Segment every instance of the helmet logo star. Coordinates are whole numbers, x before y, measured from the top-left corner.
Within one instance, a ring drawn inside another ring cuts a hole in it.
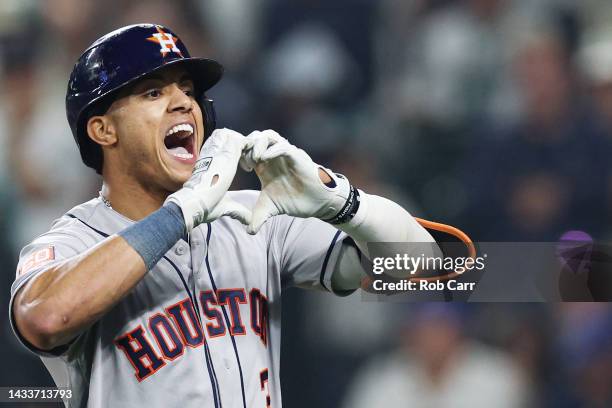
[[[159,26],[155,26],[158,32],[151,35],[151,37],[146,38],[146,40],[160,44],[160,52],[164,58],[168,52],[172,52],[176,53],[182,57],[183,57],[181,52],[176,45],[178,38],[169,33],[164,32]]]

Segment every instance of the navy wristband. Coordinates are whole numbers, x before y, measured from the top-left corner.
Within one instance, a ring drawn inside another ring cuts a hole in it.
[[[174,203],[170,203],[165,205],[145,218],[118,233],[119,236],[123,237],[130,246],[139,253],[145,264],[147,271],[151,270],[155,265],[164,255],[169,250],[173,247],[180,238],[184,236],[186,232],[186,228],[180,207]]]

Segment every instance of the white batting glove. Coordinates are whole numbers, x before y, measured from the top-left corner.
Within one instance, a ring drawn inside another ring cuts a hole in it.
[[[194,168],[192,175],[182,188],[167,198],[166,202],[173,202],[181,208],[188,232],[201,223],[209,222],[226,215],[238,220],[244,224],[248,224],[251,219],[251,211],[242,205],[230,199],[225,195],[233,180],[243,151],[247,143],[247,139],[239,133],[229,129],[216,129],[203,145]]]
[[[313,162],[307,153],[291,144],[277,133],[271,130],[253,132],[246,137],[247,143],[240,165],[246,170],[254,169],[261,183],[261,191],[253,211],[253,218],[246,231],[252,234],[257,233],[266,220],[274,215],[285,214],[301,218],[314,217],[328,221],[337,216],[342,209],[346,207],[347,201],[351,193],[351,186],[346,178],[320,166]],[[332,183],[324,184],[319,177],[319,169],[323,169],[332,179]]]

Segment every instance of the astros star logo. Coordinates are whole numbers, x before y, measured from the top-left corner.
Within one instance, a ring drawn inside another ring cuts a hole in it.
[[[176,53],[182,57],[183,57],[181,52],[176,45],[178,38],[169,33],[164,32],[159,26],[155,26],[158,32],[151,35],[151,37],[146,38],[146,40],[160,44],[160,52],[164,58],[168,52],[172,52]]]

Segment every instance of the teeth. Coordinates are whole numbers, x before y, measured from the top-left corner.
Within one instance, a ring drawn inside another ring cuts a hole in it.
[[[180,124],[174,126],[167,132],[166,136],[169,136],[180,131],[190,132],[188,134],[192,134],[194,130],[191,124]]]

